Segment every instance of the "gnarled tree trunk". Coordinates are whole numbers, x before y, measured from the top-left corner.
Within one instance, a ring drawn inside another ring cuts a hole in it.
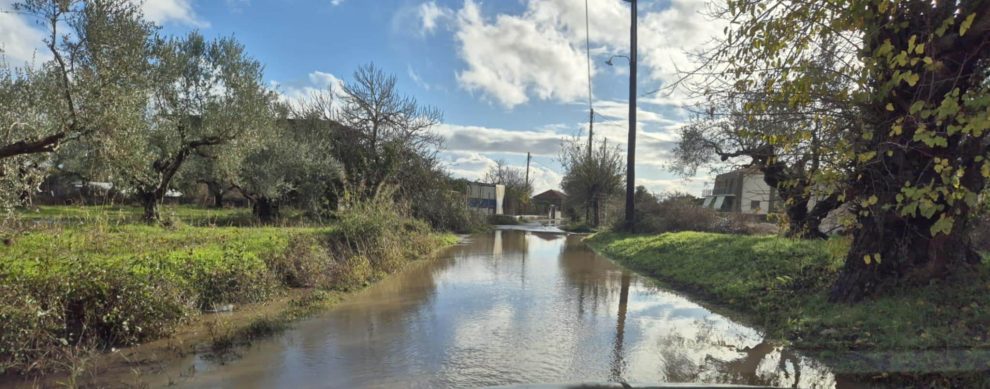
[[[160,222],[161,219],[159,209],[160,200],[153,191],[140,193],[139,198],[144,210],[143,215],[143,220],[147,223],[152,224]]]
[[[274,221],[280,217],[279,207],[275,200],[261,196],[260,196],[255,199],[253,207],[253,212],[259,219],[262,223],[269,223]]]
[[[899,3],[896,10],[884,13],[874,9],[867,13],[864,52],[871,53],[876,66],[868,67],[874,93],[864,104],[864,141],[856,143],[855,151],[861,160],[851,178],[849,193],[858,224],[844,267],[831,289],[829,300],[835,302],[856,302],[888,285],[923,283],[981,260],[971,247],[969,216],[972,200],[961,195],[979,193],[987,183],[980,171],[987,151],[986,131],[970,131],[960,123],[988,106],[978,97],[986,94],[987,67],[990,56],[990,21],[985,16],[990,14],[990,3],[974,1],[962,2],[919,2]],[[892,62],[882,54],[892,47],[892,54],[911,48],[916,41],[938,66],[927,67],[922,61]],[[941,117],[939,111],[955,103],[956,96],[960,97],[959,110]],[[959,30],[965,19],[975,17],[975,21],[964,36]],[[949,20],[951,27],[942,35],[935,30],[943,20]],[[916,76],[912,81],[900,82],[905,74]],[[966,99],[969,92],[974,92],[976,98]],[[910,198],[919,192],[921,197]]]

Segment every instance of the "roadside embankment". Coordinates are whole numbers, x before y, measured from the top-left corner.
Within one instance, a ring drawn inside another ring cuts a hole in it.
[[[31,375],[70,370],[79,351],[106,350],[143,343],[171,336],[200,317],[203,312],[238,309],[247,304],[284,300],[285,312],[270,312],[250,322],[249,329],[224,328],[222,336],[212,336],[214,344],[231,334],[234,344],[239,333],[249,338],[278,327],[271,319],[291,319],[330,296],[360,288],[402,268],[404,264],[457,241],[453,235],[433,233],[426,224],[369,205],[340,213],[335,221],[322,227],[202,227],[182,226],[170,228],[132,224],[53,225],[21,235],[0,249],[0,374]]]
[[[682,291],[715,307],[727,308],[743,321],[763,328],[770,338],[791,342],[796,348],[827,359],[830,354],[844,360],[850,355],[874,355],[879,352],[910,360],[937,351],[937,359],[944,360],[948,354],[961,356],[968,365],[947,375],[950,382],[956,372],[967,381],[990,370],[990,306],[990,263],[952,273],[948,278],[924,285],[904,285],[888,288],[880,295],[857,304],[834,304],[827,302],[828,288],[840,268],[849,244],[838,238],[826,241],[793,240],[774,236],[756,236],[687,232],[645,236],[601,232],[587,239],[587,243],[597,251],[632,269],[653,277],[672,289]],[[947,377],[939,371],[927,371],[923,363],[918,371],[905,373],[933,376],[933,383]],[[856,366],[844,366],[855,371]]]

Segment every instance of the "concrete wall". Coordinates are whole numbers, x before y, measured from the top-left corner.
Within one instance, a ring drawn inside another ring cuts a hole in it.
[[[771,187],[766,184],[761,174],[744,175],[742,188],[740,196],[741,200],[737,207],[738,211],[743,213],[760,214],[767,214],[769,210],[772,191]],[[754,202],[759,202],[758,208],[754,208]]]

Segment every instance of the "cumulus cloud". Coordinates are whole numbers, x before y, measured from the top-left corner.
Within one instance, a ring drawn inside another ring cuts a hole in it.
[[[468,67],[456,75],[461,86],[470,91],[477,91],[508,108],[528,102],[531,94],[541,100],[572,101],[586,95],[586,62],[582,51],[573,46],[565,31],[559,28],[556,23],[528,13],[522,16],[500,15],[490,22],[483,16],[480,8],[474,0],[466,0],[464,6],[458,13],[456,39],[460,45],[460,55]]]
[[[455,177],[477,181],[483,179],[486,171],[496,165],[496,160],[488,155],[477,152],[456,150],[458,151],[445,151],[441,153],[441,160],[446,169]],[[563,175],[557,171],[534,160],[530,167],[530,178],[533,184],[535,194],[551,189],[558,189]],[[524,162],[516,163],[509,162],[506,164],[510,167],[524,170],[526,167]]]
[[[567,102],[586,98],[587,57],[584,51],[586,27],[584,2],[580,0],[525,0],[526,9],[519,15],[502,14],[485,16],[476,0],[465,0],[463,7],[457,12],[454,24],[455,34],[466,69],[458,73],[458,81],[463,88],[481,93],[486,97],[508,108],[528,102],[531,98]],[[639,23],[639,54],[645,80],[668,83],[676,79],[679,71],[690,70],[695,65],[688,53],[702,48],[721,32],[723,24],[708,19],[703,13],[707,4],[706,0],[672,0],[667,7],[641,11]],[[592,64],[592,73],[597,71],[594,64],[602,56],[627,53],[629,41],[629,10],[622,0],[604,0],[589,2],[590,34],[594,56],[598,57]]]
[[[193,8],[190,0],[144,0],[141,4],[142,11],[148,19],[158,24],[175,23],[180,24],[184,24],[196,27],[208,27],[209,23],[199,17]]]
[[[272,82],[272,86],[277,92],[281,101],[297,106],[303,102],[310,100],[316,95],[328,93],[332,90],[335,93],[341,91],[344,84],[343,80],[328,72],[314,71],[309,74],[305,80],[281,83],[276,81]]]

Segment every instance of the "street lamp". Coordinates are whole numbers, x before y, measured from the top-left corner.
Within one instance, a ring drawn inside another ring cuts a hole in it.
[[[613,60],[616,58],[624,58],[628,61],[630,60],[629,56],[623,55],[612,55],[605,63],[610,66],[614,66],[614,64]]]

